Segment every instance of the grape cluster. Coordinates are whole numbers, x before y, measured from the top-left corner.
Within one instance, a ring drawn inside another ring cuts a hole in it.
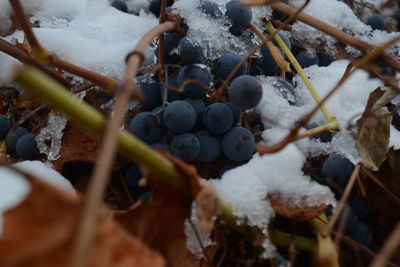
[[[32,134],[26,128],[18,126],[19,127],[12,127],[10,122],[4,115],[0,115],[0,139],[6,140],[5,142],[10,151],[16,153],[20,158],[28,160],[33,160],[39,157],[39,151],[36,140],[36,135]]]

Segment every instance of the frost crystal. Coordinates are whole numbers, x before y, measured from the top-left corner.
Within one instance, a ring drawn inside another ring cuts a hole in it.
[[[52,113],[49,117],[47,126],[41,129],[40,134],[36,138],[40,152],[47,155],[48,160],[52,161],[56,160],[60,157],[59,152],[61,148],[61,140],[63,135],[63,131],[67,123],[66,117],[60,113]],[[50,146],[47,145],[46,142],[51,142]]]

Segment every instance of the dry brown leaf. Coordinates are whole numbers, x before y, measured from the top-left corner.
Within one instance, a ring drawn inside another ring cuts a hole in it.
[[[365,166],[374,170],[378,170],[383,161],[386,159],[386,154],[388,150],[390,134],[390,128],[391,116],[384,116],[390,114],[384,106],[392,100],[397,95],[390,90],[384,91],[378,88],[371,93],[365,110],[361,117],[357,122],[357,127],[358,129],[356,139],[356,146],[362,156],[362,162]]]
[[[76,196],[61,190],[32,177],[27,177],[31,184],[31,191],[22,203],[4,214],[4,223],[3,234],[0,240],[0,266],[4,267],[13,266],[35,267],[52,266],[68,266],[74,239],[82,208],[82,200]],[[90,266],[102,267],[115,266],[165,266],[163,258],[156,252],[147,247],[139,240],[133,237],[111,218],[110,214],[104,208],[95,237],[93,251],[90,260]]]
[[[301,203],[296,207],[289,207],[285,201],[278,197],[274,196],[275,197],[268,197],[272,207],[276,213],[284,217],[286,217],[296,221],[308,221],[313,218],[321,214],[325,210],[327,206],[325,204],[317,206],[309,207],[305,202]]]
[[[216,191],[212,188],[210,184],[203,180],[199,180],[202,188],[196,197],[196,213],[199,219],[199,221],[203,231],[208,233],[213,229],[214,225],[214,217],[220,213],[222,209],[220,200]]]
[[[116,214],[116,218],[133,234],[165,257],[168,266],[194,266],[198,263],[191,255],[186,246],[186,237],[184,233],[184,223],[186,219],[190,217],[192,201],[204,188],[199,182],[196,169],[180,160],[171,156],[167,153],[160,152],[175,164],[176,168],[182,175],[189,186],[187,194],[184,194],[152,174],[148,174],[146,178],[148,183],[152,188],[152,197],[148,203],[142,203],[133,207],[129,212]]]
[[[69,125],[68,124],[64,131],[62,139],[62,146],[60,152],[60,158],[54,162],[54,167],[57,171],[61,172],[63,167],[65,163],[70,162],[76,161],[92,163],[94,164],[98,157],[100,144],[99,140],[93,137],[88,135],[80,130],[76,127]]]

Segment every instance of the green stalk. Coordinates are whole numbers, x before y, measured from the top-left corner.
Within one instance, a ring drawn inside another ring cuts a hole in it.
[[[315,253],[318,251],[318,244],[316,240],[309,238],[301,236],[295,235],[297,236],[292,236],[291,234],[275,229],[269,229],[269,234],[270,238],[274,245],[278,246],[279,247],[290,247],[291,244],[294,243],[295,247],[300,250]]]

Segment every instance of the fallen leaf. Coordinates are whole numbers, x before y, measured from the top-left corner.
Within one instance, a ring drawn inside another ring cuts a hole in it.
[[[149,172],[145,172],[147,183],[152,187],[152,195],[149,202],[136,205],[129,211],[116,213],[115,217],[129,231],[152,248],[162,254],[167,262],[167,266],[196,266],[198,261],[193,258],[187,248],[186,243],[186,237],[184,233],[184,223],[186,219],[190,217],[191,212],[192,202],[202,191],[205,195],[204,187],[200,184],[196,169],[192,166],[164,152],[158,151],[174,163],[175,166],[182,175],[188,187],[188,191],[184,193],[173,187]]]
[[[296,221],[308,221],[313,218],[321,214],[325,210],[327,206],[325,204],[316,206],[311,206],[307,205],[305,201],[301,202],[297,207],[291,207],[283,200],[279,197],[275,196],[269,196],[268,199],[270,202],[271,206],[277,214],[281,215],[281,216],[289,218]]]
[[[217,193],[214,188],[205,181],[200,179],[201,188],[200,192],[196,195],[196,213],[199,219],[200,225],[203,231],[208,233],[213,229],[214,225],[214,219],[216,215],[220,214],[222,209],[220,200]]]
[[[2,236],[0,240],[0,266],[6,267],[11,266],[37,267],[50,266],[68,266],[82,209],[82,200],[77,196],[52,186],[26,174],[27,179],[31,184],[31,191],[22,203],[4,214],[4,226]],[[110,212],[103,208],[95,237],[92,254],[90,258],[90,266],[102,267],[115,266],[165,266],[163,258],[156,252],[149,248],[136,238],[132,236],[113,220]]]
[[[383,161],[386,159],[386,154],[389,148],[390,127],[391,117],[386,115],[390,114],[384,106],[392,100],[397,94],[392,91],[393,90],[384,91],[378,88],[371,93],[365,110],[361,117],[357,122],[357,127],[358,129],[356,139],[356,146],[362,156],[362,162],[365,166],[374,170],[378,170]]]
[[[62,139],[62,146],[60,151],[60,155],[59,159],[54,162],[54,166],[55,170],[61,172],[65,163],[77,161],[82,162],[86,162],[94,164],[99,155],[100,141],[93,137],[88,135],[80,130],[76,127],[69,125],[68,124],[64,131]]]

